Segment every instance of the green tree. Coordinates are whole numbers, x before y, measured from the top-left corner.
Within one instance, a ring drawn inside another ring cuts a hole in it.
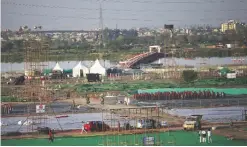
[[[194,44],[198,42],[199,38],[197,35],[188,35],[187,38],[188,42],[192,44]]]
[[[197,72],[196,72],[193,70],[187,70],[183,71],[183,72],[182,76],[184,80],[184,81],[188,82],[192,82],[196,80],[198,76]]]
[[[23,40],[15,40],[13,41],[14,47],[15,49],[16,47],[16,49],[21,51],[22,49],[23,51]]]
[[[186,36],[184,35],[179,35],[175,37],[176,43],[176,44],[181,45],[186,44],[188,41]]]
[[[120,43],[122,43],[124,40],[124,36],[121,35],[117,37],[116,40],[117,41]]]
[[[165,39],[165,35],[164,34],[160,34],[159,36],[158,34],[156,40],[157,44],[163,44]]]
[[[108,48],[114,50],[119,50],[121,46],[121,43],[119,41],[113,40],[115,41],[110,41],[107,45]]]
[[[4,52],[12,50],[13,46],[13,43],[9,41],[4,41],[6,42],[2,42],[1,51],[2,52]]]

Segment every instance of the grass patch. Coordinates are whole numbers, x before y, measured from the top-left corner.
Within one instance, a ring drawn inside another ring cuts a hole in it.
[[[26,99],[14,97],[10,96],[1,96],[1,102],[26,102],[31,101]]]
[[[1,96],[1,102],[18,102],[18,98],[17,97],[7,96]]]
[[[206,79],[198,80],[192,83],[181,83],[171,82],[164,79],[165,80],[147,81],[134,81],[126,83],[124,82],[112,82],[92,84],[76,84],[78,85],[66,84],[60,85],[62,90],[63,89],[74,89],[79,93],[92,92],[96,92],[117,91],[124,91],[130,93],[132,93],[140,89],[144,90],[147,89],[152,89],[173,88],[187,88],[200,87],[205,88],[216,87],[220,87],[224,85],[231,85],[229,86],[238,85],[243,85],[247,84],[247,78],[239,78],[237,79]],[[56,85],[55,88],[58,88],[58,85]]]
[[[231,146],[241,146],[246,145],[246,141],[228,140],[225,137],[216,135],[213,134],[212,139],[213,139],[213,143],[199,143],[199,139],[198,134],[197,132],[175,131],[169,133],[168,132],[156,133],[137,134],[127,135],[113,135],[105,136],[71,137],[57,137],[53,143],[49,142],[48,139],[18,139],[2,140],[2,145],[5,146],[40,146],[42,143],[42,146],[97,146],[101,145],[106,146],[122,146],[126,145],[131,146],[137,145],[139,146],[143,146],[143,137],[149,136],[155,138],[155,145],[170,146],[222,146],[226,145]]]

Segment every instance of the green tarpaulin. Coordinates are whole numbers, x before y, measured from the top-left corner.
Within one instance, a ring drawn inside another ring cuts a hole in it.
[[[74,71],[71,69],[66,69],[68,70],[63,70],[63,73],[70,74]]]
[[[208,90],[216,92],[225,92],[227,94],[234,95],[238,95],[247,94],[247,88],[165,88],[161,89],[154,89],[138,90],[139,95],[141,93],[147,93],[164,92],[168,92],[173,91],[177,92],[190,91],[198,91],[196,92],[201,91]]]
[[[226,75],[226,74],[231,72],[231,70],[227,68],[226,69],[225,67],[221,69],[220,71],[221,75],[224,75],[222,76]]]
[[[52,73],[52,69],[44,69],[43,72],[45,74],[47,74]]]

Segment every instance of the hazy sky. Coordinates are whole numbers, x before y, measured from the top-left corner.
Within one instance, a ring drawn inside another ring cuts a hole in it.
[[[218,26],[223,22],[230,19],[235,19],[247,22],[247,0],[106,0],[102,0],[103,18],[104,27],[115,28],[117,23],[118,28],[147,27],[161,27],[165,24],[173,24],[181,27],[199,24],[210,24],[214,26]],[[18,29],[19,26],[26,25],[32,27],[36,25],[42,25],[44,30],[59,29],[63,30],[67,29],[72,30],[87,30],[99,27],[100,5],[99,0],[1,0],[1,29]]]

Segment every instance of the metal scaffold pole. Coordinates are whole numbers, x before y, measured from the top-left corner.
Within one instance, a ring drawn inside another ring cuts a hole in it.
[[[48,92],[48,78],[45,78],[46,75],[43,74],[44,70],[48,68],[48,60],[49,40],[42,34],[37,34],[35,38],[28,38],[28,39],[24,41],[24,45],[25,49],[24,53],[24,57],[25,65],[24,63],[25,77],[25,84],[23,92],[20,96],[20,98],[25,98],[29,103],[26,108],[28,114],[27,119],[23,122],[22,123],[21,127],[17,130],[20,130],[24,123],[27,127],[27,132],[32,132],[36,131],[38,127],[41,127],[48,126],[48,123],[49,119],[48,115],[47,108],[50,107],[50,103],[52,100],[50,92]],[[54,110],[53,110],[52,114],[55,114]],[[61,125],[59,124],[61,129],[62,129]]]

